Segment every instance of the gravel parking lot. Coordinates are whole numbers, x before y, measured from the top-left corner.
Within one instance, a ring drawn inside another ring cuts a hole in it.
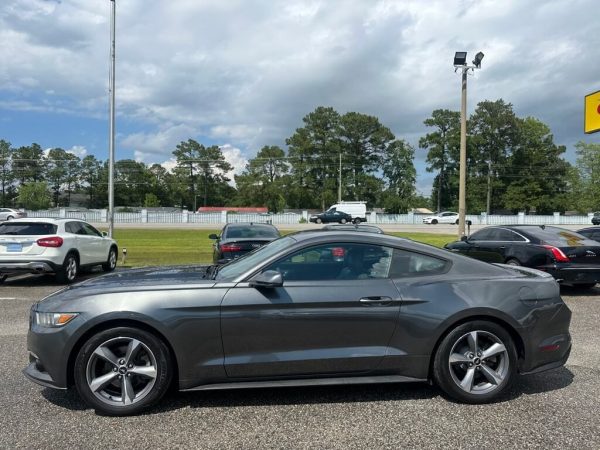
[[[157,409],[143,416],[122,418],[103,417],[86,408],[74,392],[64,392],[43,388],[26,381],[21,372],[27,361],[26,342],[28,311],[31,303],[60,288],[49,276],[26,276],[10,279],[0,287],[0,302],[3,312],[0,321],[0,448],[220,448],[522,448],[600,448],[600,285],[587,292],[563,288],[563,297],[573,312],[572,331],[574,348],[566,367],[541,374],[520,377],[508,394],[497,404],[475,406],[453,403],[440,396],[436,388],[423,384],[245,390],[180,394],[171,393]]]

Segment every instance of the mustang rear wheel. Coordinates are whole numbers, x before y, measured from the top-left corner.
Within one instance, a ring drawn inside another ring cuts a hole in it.
[[[517,357],[513,340],[505,329],[494,323],[482,321],[473,321],[459,326],[450,332],[442,341],[435,356],[433,370],[433,378],[437,385],[449,396],[459,401],[467,403],[485,403],[493,400],[509,387],[516,371]]]
[[[344,224],[348,221],[344,218],[342,218],[340,221],[341,224]]]
[[[433,219],[432,221],[431,219],[431,224],[437,224],[438,222],[438,220],[437,219]]]
[[[134,328],[121,327],[103,331],[91,337],[83,346],[77,356],[74,368],[74,377],[77,390],[86,403],[101,413],[115,416],[136,414],[153,405],[161,399],[169,387],[172,375],[171,363],[168,350],[163,342],[151,333]]]

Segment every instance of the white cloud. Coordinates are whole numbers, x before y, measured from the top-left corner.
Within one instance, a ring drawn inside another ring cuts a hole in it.
[[[460,79],[450,64],[456,50],[484,51],[483,68],[469,79],[469,112],[482,100],[502,98],[514,104],[518,114],[536,116],[550,125],[560,143],[571,145],[585,137],[581,130],[581,107],[583,94],[598,89],[597,75],[600,70],[600,36],[589,12],[598,9],[595,0],[477,0],[335,1],[302,0],[274,3],[269,0],[246,2],[241,0],[156,2],[132,0],[117,3],[117,130],[131,129],[118,138],[119,153],[147,162],[165,161],[180,140],[226,142],[239,151],[236,167],[265,145],[285,145],[285,141],[302,123],[301,118],[319,105],[332,106],[341,112],[357,111],[375,115],[401,138],[421,135],[427,131],[422,122],[435,108],[459,109]],[[109,2],[4,0],[0,6],[0,59],[11,62],[0,67],[0,106],[3,110],[107,118]],[[420,169],[420,187],[431,176]],[[423,170],[424,159],[417,149],[417,162]],[[77,142],[90,150],[93,143]]]
[[[84,158],[87,154],[87,150],[84,146],[78,145],[74,145],[74,146],[67,150],[66,149],[67,152],[79,157],[80,158]]]

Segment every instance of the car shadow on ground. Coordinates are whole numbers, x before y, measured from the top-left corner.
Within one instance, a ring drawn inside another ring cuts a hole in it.
[[[10,276],[0,285],[8,287],[36,287],[55,286],[59,288],[67,285],[66,284],[57,282],[55,277],[50,274],[27,274],[23,275]],[[105,274],[101,269],[95,269],[81,273],[76,279],[75,283],[79,282]]]
[[[169,411],[186,408],[227,408],[263,406],[315,405],[320,404],[405,401],[434,399],[443,395],[439,389],[426,383],[393,383],[391,384],[355,385],[312,387],[240,389],[213,391],[169,392],[157,407],[145,412],[145,414],[158,414]],[[574,381],[574,375],[567,367],[557,369],[543,373],[517,377],[511,388],[493,403],[501,403],[519,398],[523,395],[530,395],[559,390],[568,386]],[[53,404],[70,410],[79,411],[89,409],[79,397],[75,390],[61,391],[45,388],[41,394]]]
[[[563,285],[560,286],[560,291],[561,295],[569,296],[592,297],[596,297],[600,295],[600,284],[596,284],[593,288],[584,288],[575,286]]]

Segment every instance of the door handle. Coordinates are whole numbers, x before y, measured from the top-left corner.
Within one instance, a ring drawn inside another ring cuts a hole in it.
[[[359,299],[360,303],[367,305],[388,305],[392,303],[392,299],[391,297],[383,296],[375,296],[371,297],[364,297]]]

